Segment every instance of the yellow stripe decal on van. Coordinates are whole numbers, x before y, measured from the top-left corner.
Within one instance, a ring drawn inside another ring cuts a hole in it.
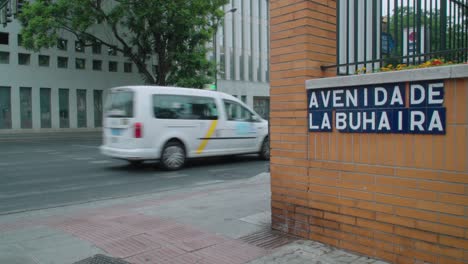
[[[209,140],[213,134],[216,128],[218,120],[213,120],[203,140],[198,148],[196,153],[199,154],[201,154],[205,148],[208,143]]]

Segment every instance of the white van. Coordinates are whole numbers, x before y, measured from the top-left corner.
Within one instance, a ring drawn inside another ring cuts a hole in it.
[[[246,105],[233,96],[219,92],[205,90],[170,87],[148,86],[125,86],[111,89],[106,101],[105,108],[103,130],[103,144],[100,148],[103,154],[115,158],[124,159],[135,165],[146,160],[159,160],[164,168],[170,170],[176,170],[183,167],[187,158],[194,158],[214,156],[257,153],[264,159],[269,159],[270,152],[268,130],[268,123]]]

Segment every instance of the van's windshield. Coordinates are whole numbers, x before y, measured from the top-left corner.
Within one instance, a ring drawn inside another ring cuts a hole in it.
[[[134,93],[131,91],[112,91],[109,95],[106,104],[105,109],[107,117],[118,117],[129,118],[133,117],[134,101]]]

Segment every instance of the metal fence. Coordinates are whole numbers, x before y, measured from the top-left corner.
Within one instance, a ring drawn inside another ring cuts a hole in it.
[[[336,67],[339,75],[353,74],[357,72],[371,72],[378,71],[384,67],[400,65],[418,65],[436,58],[446,62],[460,63],[468,61],[468,0],[337,0],[337,64],[324,66],[322,68],[331,68]]]

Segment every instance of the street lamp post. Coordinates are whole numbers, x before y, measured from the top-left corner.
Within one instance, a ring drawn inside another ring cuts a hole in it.
[[[223,17],[219,20],[217,22],[215,27],[215,31],[213,37],[213,49],[215,65],[215,81],[214,86],[215,84],[215,90],[218,90],[217,82],[218,78],[218,71],[217,52],[217,33],[219,26],[220,23],[226,14],[231,13],[233,13],[237,11],[237,8],[233,8],[228,11],[224,13]]]

